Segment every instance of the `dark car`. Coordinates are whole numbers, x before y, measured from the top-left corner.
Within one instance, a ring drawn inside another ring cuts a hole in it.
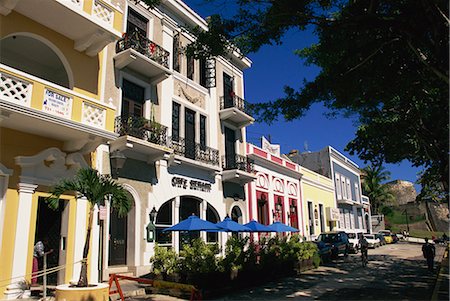
[[[393,243],[397,243],[399,240],[398,236],[395,234],[391,234],[391,238],[392,236]]]
[[[320,234],[317,239],[317,243],[319,250],[319,254],[321,249],[323,250],[330,249],[330,254],[332,258],[337,258],[339,254],[343,254],[346,257],[349,253],[350,249],[348,237],[346,233],[342,231],[338,231],[336,232],[325,232]]]
[[[380,244],[381,246],[386,244],[386,243],[385,239],[383,235],[379,233],[375,233],[374,235],[380,240]]]

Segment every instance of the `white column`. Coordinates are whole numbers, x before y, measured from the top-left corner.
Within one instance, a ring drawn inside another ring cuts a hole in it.
[[[180,197],[178,196],[174,198],[173,213],[173,223],[174,225],[178,223],[179,223],[179,219],[180,201]],[[180,251],[179,250],[179,232],[175,231],[174,231],[172,235],[172,240],[173,238],[172,245],[173,247],[176,252]]]
[[[200,218],[206,220],[207,203],[206,200],[203,200],[200,205]],[[206,237],[207,239],[206,233],[205,231],[201,231],[200,234],[201,239],[206,242]]]
[[[88,202],[86,198],[79,198],[76,203],[76,217],[75,222],[76,228],[74,240],[74,253],[73,262],[77,262],[81,260],[83,256],[83,252],[86,236],[87,227],[86,229],[87,217],[87,208]],[[81,262],[74,264],[72,277],[72,281],[78,281],[81,269]]]
[[[26,266],[29,247],[33,248],[35,246],[29,246],[29,238],[31,234],[34,238],[35,233],[30,233],[30,224],[32,204],[32,197],[38,185],[26,183],[18,183],[19,198],[18,215],[15,235],[13,259],[12,270],[12,277],[24,277],[26,273]]]
[[[0,162],[0,252],[2,248],[3,231],[4,227],[4,218],[6,207],[6,194],[8,186],[9,176],[11,176],[13,172],[12,170],[4,168],[4,167]]]

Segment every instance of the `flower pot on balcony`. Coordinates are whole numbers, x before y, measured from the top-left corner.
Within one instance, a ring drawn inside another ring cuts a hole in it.
[[[69,284],[58,285],[56,288],[56,292],[55,294],[56,300],[65,301],[78,301],[82,300],[99,301],[109,301],[109,288],[108,284],[100,283],[98,284],[91,284],[87,287],[81,287],[73,286]]]

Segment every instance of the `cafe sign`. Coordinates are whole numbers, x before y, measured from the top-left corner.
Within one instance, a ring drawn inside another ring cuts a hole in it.
[[[46,89],[44,94],[43,107],[43,111],[54,115],[66,118],[71,118],[72,104],[72,98],[47,89]]]
[[[181,188],[183,189],[187,189],[205,192],[210,192],[211,190],[211,184],[207,182],[195,180],[189,180],[184,178],[178,177],[173,177],[171,182],[173,187]]]

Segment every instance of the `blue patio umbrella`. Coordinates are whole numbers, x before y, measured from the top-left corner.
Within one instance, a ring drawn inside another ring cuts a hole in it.
[[[216,223],[217,226],[223,229],[223,231],[228,232],[249,232],[252,230],[251,229],[234,221],[230,218],[227,215],[223,221]]]
[[[253,220],[248,223],[243,225],[245,226],[249,228],[250,228],[250,232],[275,232],[275,231],[264,225],[257,222],[258,221]]]
[[[221,228],[220,228],[213,223],[210,222],[202,219],[194,215],[193,215],[188,218],[171,227],[165,229],[162,231],[200,231],[215,230],[219,230],[219,232]]]
[[[271,228],[273,232],[299,232],[299,230],[295,228],[289,226],[277,221],[272,224],[266,227]]]

